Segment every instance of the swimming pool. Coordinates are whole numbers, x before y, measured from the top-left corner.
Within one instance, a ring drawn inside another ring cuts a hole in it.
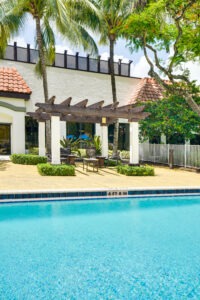
[[[10,300],[33,299],[93,299],[146,299],[200,299],[200,197],[196,196],[178,197],[135,198],[104,200],[43,202],[12,204],[4,204],[0,206],[0,299]]]

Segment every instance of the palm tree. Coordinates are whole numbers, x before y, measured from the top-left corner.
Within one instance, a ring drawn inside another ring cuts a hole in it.
[[[136,1],[132,0],[92,0],[92,3],[97,7],[99,14],[99,21],[98,19],[99,24],[95,24],[100,35],[100,44],[109,44],[110,60],[110,68],[111,82],[113,103],[117,103],[117,96],[116,83],[114,69],[114,46],[118,38],[122,36],[121,29],[125,22],[132,12],[134,8],[134,5]],[[113,152],[113,156],[117,156],[118,140],[119,125],[118,121],[115,125],[114,129]]]
[[[18,32],[19,28],[22,28],[23,26],[22,20],[17,17],[18,16],[11,15],[7,15],[7,13],[11,8],[10,3],[9,3],[5,0],[3,0],[0,4],[0,58],[2,58],[4,56],[7,45],[8,40],[14,35]]]
[[[7,32],[3,36],[2,52],[5,51],[5,48],[10,37],[10,33],[16,33],[20,27],[19,25],[23,24],[25,18],[29,15],[31,15],[35,21],[36,29],[36,39],[39,55],[39,59],[36,67],[36,71],[41,74],[43,82],[44,99],[47,103],[49,99],[48,91],[47,70],[45,65],[53,63],[55,56],[55,35],[52,26],[52,22],[56,25],[57,31],[61,32],[65,36],[74,44],[77,46],[81,44],[85,50],[89,48],[92,52],[97,53],[97,48],[95,43],[87,31],[82,25],[84,17],[80,18],[80,8],[87,13],[91,12],[92,15],[94,8],[91,3],[87,0],[74,1],[70,0],[6,0],[1,5],[5,13],[0,20],[2,27]],[[46,122],[46,142],[47,150],[50,151],[50,122]],[[12,20],[7,27],[7,20]]]

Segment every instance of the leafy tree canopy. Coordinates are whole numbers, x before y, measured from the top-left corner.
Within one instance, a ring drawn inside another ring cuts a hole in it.
[[[157,0],[159,1],[149,0],[147,6],[142,10],[132,13],[123,29],[123,31],[129,40],[129,46],[133,49],[131,50],[142,48],[147,61],[150,67],[149,75],[154,78],[172,95],[174,94],[183,96],[191,108],[200,115],[200,106],[195,101],[194,94],[196,94],[200,91],[193,81],[190,80],[189,75],[189,71],[184,64],[189,61],[200,61],[200,0]],[[163,61],[160,56],[160,51],[164,50],[169,53],[168,59]],[[169,85],[162,79],[164,78],[169,79],[170,83]]]
[[[151,139],[162,134],[164,134],[169,137],[171,137],[175,134],[184,135],[185,139],[189,139],[193,138],[195,133],[199,133],[200,128],[200,118],[197,113],[191,110],[191,109],[186,102],[183,97],[177,96],[172,96],[159,101],[149,102],[146,103],[146,111],[151,113],[148,117],[140,122],[140,137],[142,141],[147,139]],[[200,103],[200,98],[196,98],[196,102]]]
[[[176,46],[180,55],[182,52],[182,57],[180,57],[180,61],[186,60],[190,60],[194,58],[199,58],[200,48],[200,33],[199,29],[200,23],[200,1],[198,0],[193,1],[185,0],[177,0],[173,1],[169,0],[159,0],[157,1],[150,1],[150,4],[143,10],[131,15],[126,25],[126,31],[132,38],[135,48],[143,47],[143,42],[142,37],[145,35],[146,42],[154,44],[159,51],[163,49],[169,51],[171,46],[173,45],[179,35]]]

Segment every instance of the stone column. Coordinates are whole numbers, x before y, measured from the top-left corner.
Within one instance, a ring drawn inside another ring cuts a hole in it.
[[[66,121],[60,121],[60,139],[61,139],[65,138],[66,140],[66,134],[67,136],[66,131]]]
[[[95,134],[96,136],[100,136],[101,139],[101,133],[102,133],[101,129],[101,125],[98,123],[96,123],[95,126]]]
[[[60,164],[60,117],[58,116],[51,116],[51,163],[54,164]]]
[[[101,137],[102,149],[102,156],[106,157],[107,159],[108,157],[108,126],[106,125],[102,125],[101,128],[101,135],[102,139]]]
[[[44,156],[46,155],[45,140],[45,122],[39,122],[38,127],[38,139],[39,151],[39,155]]]
[[[21,153],[25,153],[25,116],[24,112],[18,112],[14,115],[13,120],[13,121],[11,129],[11,153],[15,153],[17,154]]]
[[[138,122],[130,122],[130,164],[133,165],[138,165],[139,163],[139,126]]]

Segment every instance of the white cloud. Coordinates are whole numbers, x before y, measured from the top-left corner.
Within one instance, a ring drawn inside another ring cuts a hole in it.
[[[191,61],[185,64],[186,69],[187,67],[190,71],[190,79],[192,80],[196,80],[199,85],[200,83],[200,63],[196,62],[193,62]]]
[[[25,48],[27,47],[27,43],[24,37],[19,36],[14,38],[9,41],[9,44],[12,45],[15,43],[13,42],[17,42],[17,45],[21,47],[25,47]],[[69,48],[69,47],[65,45],[66,46],[59,44],[61,45],[56,45],[56,53],[64,53],[65,50],[67,50],[68,54],[75,54],[75,52]],[[30,45],[34,50],[35,46],[33,43]]]
[[[65,46],[61,44],[60,45],[56,45],[56,53],[64,53],[65,50],[67,50],[67,53],[70,54],[75,54],[75,52],[69,48],[69,47],[65,45]]]
[[[131,66],[131,76],[138,77],[148,77],[149,66],[144,56],[143,55],[135,65],[133,63]],[[190,73],[190,79],[192,80],[196,80],[199,85],[200,83],[200,64],[199,62],[195,62],[191,61],[184,64],[184,68],[185,68],[189,69]],[[179,71],[174,72],[178,74]],[[182,67],[183,69],[183,64]]]
[[[21,47],[27,47],[27,43],[25,39],[24,38],[24,37],[19,36],[17,37],[16,37],[10,40],[9,43],[11,45],[15,44],[13,43],[16,42],[17,42],[17,45]],[[31,45],[32,49],[34,46],[32,43]]]
[[[127,63],[129,62],[129,58],[125,57],[122,55],[114,55],[114,61],[117,62],[118,62],[120,58],[122,61],[122,62]],[[108,60],[109,56],[109,53],[108,52],[105,52],[101,53],[101,59],[104,60]]]
[[[131,69],[131,76],[138,77],[148,77],[149,66],[146,60],[145,56],[142,56],[139,60],[135,65],[132,62]]]

